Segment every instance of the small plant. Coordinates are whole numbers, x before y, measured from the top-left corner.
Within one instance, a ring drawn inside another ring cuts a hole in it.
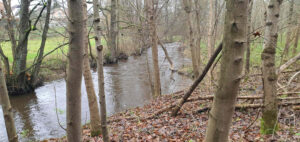
[[[56,109],[59,114],[61,115],[65,113],[65,111],[61,109],[58,108]]]
[[[29,136],[29,130],[27,129],[21,131],[21,135],[24,139],[25,138]]]

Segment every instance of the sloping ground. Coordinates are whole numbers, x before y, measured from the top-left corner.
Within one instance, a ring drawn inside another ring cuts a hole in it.
[[[203,100],[196,99],[185,104],[177,117],[170,117],[170,112],[166,108],[178,100],[183,95],[183,91],[182,91],[169,95],[165,95],[154,100],[144,107],[132,109],[125,112],[114,115],[109,118],[109,130],[111,140],[116,142],[123,141],[164,141],[168,142],[185,141],[191,142],[194,141],[203,141],[208,121],[208,109],[203,108],[208,108],[211,103],[211,99]],[[256,104],[262,104],[262,99],[242,99],[237,101],[240,104],[247,104],[245,108],[236,109],[233,119],[230,134],[230,140],[239,142],[262,141],[281,141],[296,142],[300,141],[300,110],[293,110],[293,106],[281,106],[279,110],[278,125],[279,123],[279,130],[272,135],[260,135],[260,126],[261,108],[249,108],[247,107],[249,103]],[[262,96],[262,89],[260,75],[252,75],[241,83],[240,96],[246,95],[257,96]],[[300,92],[300,81],[299,77],[283,89],[279,89],[279,93],[283,90],[295,92]],[[299,97],[299,93],[280,93],[279,98],[283,99],[280,103],[295,102],[299,104],[300,100],[295,99],[291,100],[286,100],[283,98],[295,97],[295,98]],[[92,138],[88,126],[85,126],[83,130],[83,135],[84,141],[102,141],[101,136]],[[211,95],[205,86],[200,88],[192,94],[191,98],[196,98],[200,96],[206,96]],[[289,79],[295,72],[289,72],[283,75],[283,79],[279,79],[281,84],[286,84]],[[48,141],[66,141],[65,137],[58,139],[51,139]]]

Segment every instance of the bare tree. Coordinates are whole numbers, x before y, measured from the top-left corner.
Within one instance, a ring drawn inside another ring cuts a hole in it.
[[[117,22],[118,22],[117,19],[117,7],[118,3],[117,2],[119,1],[115,0],[111,0],[111,4],[110,15],[111,16],[110,20],[110,24],[109,39],[110,58],[108,59],[110,60],[109,62],[113,63],[117,62],[118,58],[117,55],[118,57],[117,48],[117,34],[118,36],[117,29],[118,28],[117,25],[118,25]]]
[[[93,0],[94,21],[94,25],[95,39],[97,52],[98,58],[97,62],[98,72],[98,77],[99,93],[99,97],[101,112],[101,125],[103,138],[104,142],[109,142],[109,137],[106,119],[106,106],[105,95],[104,82],[103,63],[103,47],[101,44],[101,35],[100,16],[98,11],[100,6],[100,5],[98,0]]]
[[[208,0],[209,2],[209,21],[208,26],[207,43],[208,57],[212,57],[211,56],[214,50],[215,42],[215,17],[216,19],[215,14],[214,0]],[[212,81],[211,76],[212,78],[212,72],[210,72],[208,73],[209,81],[210,86],[212,86]]]
[[[82,0],[68,0],[68,8],[69,24],[68,28],[69,32],[69,50],[68,61],[69,61],[67,69],[67,81],[66,79],[67,96],[67,138],[69,142],[78,142],[82,141],[81,132],[81,90],[82,74],[83,60],[83,56],[85,45],[85,37],[86,39],[85,30],[85,19],[83,5],[84,4]]]
[[[0,59],[0,104],[2,105],[4,120],[5,120],[5,124],[8,137],[8,140],[11,142],[18,142],[18,136],[16,132],[15,124],[14,123],[13,114],[9,98],[8,94],[5,80],[5,76],[2,70],[2,62]]]
[[[282,60],[283,61],[285,57],[289,55],[289,51],[291,44],[292,38],[291,34],[292,36],[293,27],[292,29],[293,25],[293,23],[294,19],[293,21],[294,9],[294,0],[289,0],[289,6],[288,21],[288,30],[286,34],[286,39],[284,51],[283,50],[281,62],[282,64]]]
[[[148,4],[149,8],[147,8],[149,15],[150,34],[152,41],[152,54],[154,73],[154,96],[156,96],[156,97],[161,95],[161,90],[160,77],[158,59],[158,46],[157,31],[156,18],[157,20],[156,10],[158,3],[158,1],[156,0],[149,0],[147,6]]]
[[[247,34],[247,44],[246,57],[245,70],[245,74],[248,74],[250,70],[250,61],[251,49],[250,36],[251,35]],[[252,12],[253,2],[253,0],[249,0],[248,13],[247,29],[247,33],[250,33],[251,29]]]
[[[205,142],[228,142],[228,137],[229,131],[231,124],[235,106],[236,100],[238,93],[240,81],[242,77],[243,62],[244,52],[246,47],[247,41],[247,23],[247,14],[248,0],[227,0],[226,3],[225,24],[224,31],[223,47],[221,67],[219,85],[213,102],[211,111],[209,113],[209,118],[208,127],[206,133]]]
[[[187,23],[189,31],[189,43],[191,51],[192,58],[192,62],[193,68],[194,77],[197,78],[199,75],[198,61],[196,55],[197,55],[196,53],[196,49],[194,45],[194,35],[193,31],[192,22],[191,20],[192,16],[191,9],[192,11],[191,4],[192,4],[191,1],[187,0],[183,0],[184,9],[187,15]]]
[[[263,51],[261,55],[262,63],[262,74],[264,94],[264,106],[262,118],[261,129],[263,133],[269,134],[273,133],[277,121],[278,105],[276,97],[277,92],[277,88],[276,85],[277,79],[275,63],[275,57],[277,44],[278,32],[278,22],[280,10],[280,6],[282,2],[282,0],[270,0],[268,6],[267,10],[266,25],[264,39],[264,44]]]
[[[33,67],[31,75],[32,77],[31,82],[32,80],[34,87],[37,84],[38,76],[42,62],[42,60],[44,56],[44,51],[47,38],[47,35],[49,27],[50,20],[51,8],[51,4],[52,0],[47,0],[47,10],[45,22],[43,31],[42,35],[42,39],[38,54],[35,59],[36,65]]]
[[[85,37],[85,42],[83,63],[83,73],[88,100],[90,115],[91,134],[91,136],[96,136],[100,134],[101,130],[99,109],[98,106],[96,94],[94,88],[94,86],[91,72],[89,59],[88,52],[88,45],[89,39],[87,29],[86,27],[87,25],[85,21],[84,31]],[[84,3],[83,7],[85,19],[87,19],[87,9],[86,0],[83,0]],[[98,12],[98,9],[97,11],[94,12]]]

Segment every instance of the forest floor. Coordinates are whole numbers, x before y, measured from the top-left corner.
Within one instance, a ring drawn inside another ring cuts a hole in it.
[[[174,117],[170,116],[169,106],[177,102],[182,96],[185,90],[184,90],[168,95],[164,95],[158,98],[154,99],[145,106],[131,109],[121,113],[119,113],[109,117],[109,129],[111,141],[119,142],[120,141],[156,141],[177,142],[186,141],[190,142],[197,141],[203,141],[204,139],[209,117],[209,109],[205,109],[211,105],[212,99],[195,100],[186,103],[181,110],[178,116]],[[246,104],[262,104],[262,99],[257,99],[253,100],[249,99],[242,99],[237,101],[238,104],[244,104],[245,108],[236,109],[232,121],[232,125],[229,137],[230,141],[246,142],[267,141],[279,141],[296,142],[300,141],[300,111],[292,108],[296,106],[279,107],[278,125],[279,129],[271,135],[262,135],[260,132],[260,120],[262,108],[248,108]],[[253,74],[243,80],[240,87],[239,96],[262,96],[262,84],[260,74]],[[296,77],[291,83],[283,88],[278,90],[278,96],[282,103],[294,102],[300,104],[299,99],[288,100],[284,98],[295,97],[300,97],[300,93],[281,93],[284,92],[300,92],[300,77]],[[83,128],[83,137],[84,141],[99,142],[103,141],[101,135],[96,137],[91,137],[90,132],[89,125],[85,125]],[[205,83],[202,83],[199,88],[195,91],[190,98],[196,98],[200,96],[208,96],[215,92],[208,91],[209,87],[206,87]],[[297,72],[293,71],[289,71],[279,77],[279,83],[283,85],[287,84],[289,79]],[[61,138],[54,138],[45,141],[66,141],[65,137]]]

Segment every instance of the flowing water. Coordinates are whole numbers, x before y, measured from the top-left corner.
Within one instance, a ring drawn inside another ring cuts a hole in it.
[[[64,79],[48,82],[43,86],[36,89],[34,94],[30,94],[18,96],[10,96],[10,100],[12,105],[17,132],[18,132],[20,141],[36,141],[54,137],[60,137],[65,135],[65,131],[59,126],[57,116],[58,116],[60,122],[65,128],[66,112],[66,84]],[[147,66],[147,55],[151,71],[152,69],[152,64],[151,49],[148,49],[146,53],[141,56],[136,57],[132,56],[126,61],[120,61],[118,64],[104,67],[105,84],[105,88],[107,108],[108,115],[110,115],[131,108],[144,105],[152,99]],[[159,58],[160,72],[162,88],[162,94],[168,94],[185,88],[191,84],[192,80],[186,77],[173,73],[169,69],[169,64],[165,58],[163,50],[160,47],[158,51]],[[185,64],[190,64],[191,61],[183,56],[183,51],[179,49],[179,43],[165,44],[176,70]],[[87,97],[85,90],[84,82],[82,82],[82,123],[89,123],[89,113]],[[7,138],[5,126],[3,118],[2,109],[0,109],[0,142],[7,141]],[[97,73],[92,71],[93,80],[96,91],[98,93]],[[56,108],[55,102],[58,104]]]

